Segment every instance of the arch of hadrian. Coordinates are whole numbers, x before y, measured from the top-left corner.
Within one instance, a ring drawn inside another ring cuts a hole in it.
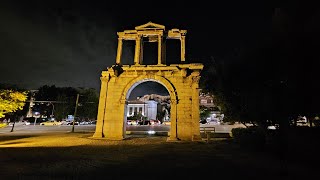
[[[147,81],[153,81],[161,84],[169,91],[171,107],[170,117],[171,125],[167,140],[170,141],[183,140],[188,141],[193,140],[200,140],[199,107],[199,86],[200,72],[203,68],[203,64],[197,63],[189,64],[185,63],[185,40],[186,30],[173,29],[166,31],[164,26],[156,23],[148,22],[148,23],[135,27],[135,30],[126,30],[122,32],[118,32],[118,46],[116,60],[116,64],[102,72],[101,77],[101,85],[97,119],[96,128],[93,138],[103,138],[113,140],[121,140],[126,138],[126,104],[132,90],[138,85]],[[172,39],[180,40],[181,44],[181,64],[176,64],[166,65],[165,60],[165,40]],[[157,65],[143,65],[143,43],[146,38],[150,42],[154,42],[158,43]],[[124,40],[131,40],[135,41],[134,65],[125,65],[121,64],[122,44]]]

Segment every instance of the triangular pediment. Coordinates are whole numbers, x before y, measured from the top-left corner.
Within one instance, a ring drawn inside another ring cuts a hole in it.
[[[150,21],[150,22],[147,23],[142,25],[138,26],[135,27],[136,30],[140,30],[155,29],[160,29],[165,30],[165,26],[163,25],[157,24]]]

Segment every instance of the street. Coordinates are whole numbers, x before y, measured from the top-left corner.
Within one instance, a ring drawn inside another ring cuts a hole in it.
[[[28,125],[24,125],[17,123],[14,127],[13,132],[16,133],[40,133],[61,132],[71,132],[72,130],[72,125],[47,126],[33,125],[34,124]],[[127,125],[126,128],[126,133],[129,134],[134,134],[153,133],[164,134],[166,135],[170,130],[170,125]],[[204,124],[200,124],[200,127],[215,127],[215,133],[230,133],[232,129],[232,128],[239,127],[244,127],[244,126],[240,124],[230,125],[216,125]],[[94,132],[96,127],[95,125],[75,125],[74,127],[74,131],[77,132]],[[13,126],[6,126],[8,127],[0,128],[0,134],[4,134],[11,133],[12,127]]]
[[[40,133],[61,132],[71,132],[72,130],[72,125],[66,125],[48,126],[32,125],[34,124],[28,125],[17,124],[14,126],[13,132],[16,133]],[[157,132],[169,132],[170,126],[166,125],[140,125],[142,126],[127,125],[126,128],[127,133],[142,132],[154,131]],[[75,125],[74,127],[74,131],[77,132],[94,132],[96,127],[95,125]],[[6,126],[8,127],[0,128],[0,134],[5,134],[10,132],[11,133],[12,126]]]

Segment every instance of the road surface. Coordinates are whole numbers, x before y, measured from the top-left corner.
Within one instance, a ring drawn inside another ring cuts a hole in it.
[[[66,125],[48,126],[32,125],[34,124],[28,125],[24,125],[17,123],[16,123],[14,127],[13,132],[18,133],[40,133],[61,132],[71,132],[72,130],[72,125]],[[126,128],[127,134],[139,133],[148,132],[155,132],[167,134],[170,130],[170,125],[127,125]],[[218,133],[230,133],[232,128],[239,127],[245,127],[243,126],[238,124],[234,125],[218,125],[204,124],[200,124],[200,127],[215,127],[215,132]],[[96,127],[95,125],[75,125],[74,127],[74,131],[77,132],[94,132]],[[11,133],[12,127],[13,126],[6,126],[8,127],[0,128],[0,134],[4,134]]]

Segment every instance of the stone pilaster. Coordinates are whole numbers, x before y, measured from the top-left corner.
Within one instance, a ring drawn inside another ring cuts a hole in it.
[[[199,105],[200,107],[199,98],[199,84],[200,76],[193,76],[192,79],[192,115],[192,119],[193,125],[194,127],[192,131],[193,135],[192,140],[194,141],[198,141],[202,140],[200,133],[200,123],[199,125],[200,116]]]
[[[181,36],[180,40],[181,42],[181,61],[184,62],[185,60],[185,36]]]
[[[175,99],[171,99],[171,103],[169,104],[171,104],[170,117],[171,126],[170,127],[170,135],[167,139],[167,141],[178,141],[179,139],[178,140],[177,127],[177,122],[178,124],[177,119],[178,121],[177,116],[177,100]]]
[[[105,71],[103,71],[102,74],[101,78],[100,76],[101,84],[99,100],[98,111],[97,117],[96,130],[93,136],[93,137],[97,138],[101,138],[104,137],[103,129],[105,117],[104,118],[106,106],[107,102],[106,103],[107,95],[108,85],[109,77],[109,73],[108,73]]]
[[[137,36],[136,39],[135,49],[134,62],[135,65],[139,65],[140,55],[141,38],[140,36]]]
[[[162,36],[160,35],[158,35],[158,63],[157,64],[159,65],[163,63],[161,62],[162,60]]]
[[[121,60],[122,50],[123,43],[122,45],[123,41],[122,43],[122,37],[119,37],[118,40],[117,54],[116,59],[116,64],[121,64]]]

